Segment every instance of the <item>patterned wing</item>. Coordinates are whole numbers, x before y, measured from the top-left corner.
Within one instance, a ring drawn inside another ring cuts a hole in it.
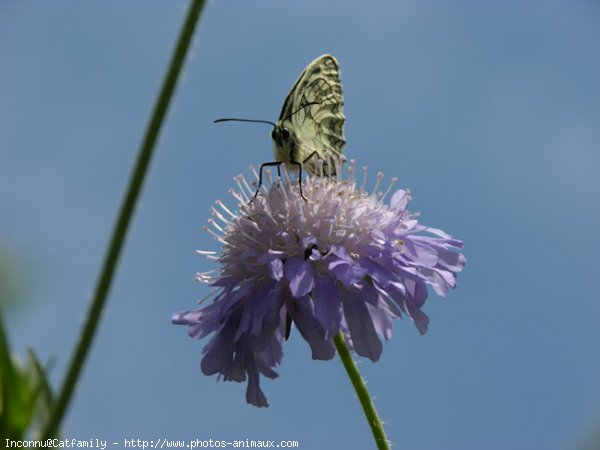
[[[279,120],[285,128],[293,131],[298,142],[298,159],[300,163],[315,151],[323,158],[328,151],[338,155],[342,153],[345,142],[343,130],[345,119],[343,112],[343,101],[338,62],[332,55],[322,55],[309,64],[299,77],[286,99],[283,105]]]

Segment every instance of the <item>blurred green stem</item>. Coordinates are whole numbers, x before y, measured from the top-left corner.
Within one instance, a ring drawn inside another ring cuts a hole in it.
[[[374,437],[378,450],[390,450],[389,444],[382,424],[362,377],[359,372],[349,350],[342,332],[340,332],[333,338],[339,355],[341,359],[359,399]]]
[[[0,303],[0,367],[12,367],[10,356],[10,346],[7,335],[5,331],[3,319],[2,307],[2,303]],[[4,372],[0,372],[0,375],[4,375]]]
[[[204,5],[204,0],[192,0],[189,7],[169,66],[147,127],[129,183],[127,191],[124,197],[96,286],[93,298],[76,348],[72,356],[66,376],[43,432],[42,439],[55,437],[65,414],[76,384],[89,351],[104,308],[118,261],[134,211],[152,156],[157,140],[177,84],[193,35]]]

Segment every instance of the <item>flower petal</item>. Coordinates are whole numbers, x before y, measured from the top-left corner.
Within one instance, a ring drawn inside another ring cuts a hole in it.
[[[408,314],[413,321],[418,330],[421,335],[425,334],[428,328],[429,320],[428,316],[419,308],[415,306],[410,302],[406,301],[405,303]]]
[[[310,297],[306,296],[302,298],[293,299],[289,302],[287,310],[292,318],[294,323],[303,337],[310,345],[312,352],[312,358],[320,360],[330,360],[335,354],[335,350],[333,345],[329,339],[325,337],[325,331],[319,322],[315,317],[313,300]]]
[[[344,312],[352,339],[355,351],[360,355],[368,358],[375,362],[379,359],[382,351],[382,344],[378,337],[374,326],[365,303],[362,300],[355,292],[348,291],[346,295],[342,294],[341,296]]]
[[[283,278],[283,262],[279,259],[273,259],[267,263],[267,270],[269,275],[273,280],[278,281]]]
[[[328,269],[334,277],[348,288],[351,288],[353,284],[361,281],[367,271],[352,262],[332,254],[328,259]]]
[[[212,375],[220,372],[222,373],[226,372],[226,368],[232,364],[233,360],[234,346],[233,337],[239,324],[240,316],[231,316],[225,324],[209,342],[203,350],[204,356],[201,363],[201,371],[206,375]]]
[[[387,309],[387,305],[383,303],[378,307],[374,306],[369,303],[365,303],[366,306],[377,334],[382,337],[387,341],[392,337],[392,331],[393,327],[392,320],[393,317]]]
[[[268,407],[269,404],[263,392],[260,387],[260,383],[259,374],[255,363],[252,359],[248,369],[248,381],[246,393],[246,399],[248,403],[258,407]]]
[[[399,283],[390,283],[386,291],[396,303],[412,320],[420,333],[423,334],[427,331],[429,320],[426,314],[421,311],[420,307],[424,304],[427,297],[427,289],[423,283],[416,283],[411,280],[405,280],[406,287]]]
[[[317,275],[315,281],[315,287],[312,292],[312,297],[314,301],[315,309],[315,317],[323,327],[325,331],[325,338],[328,339],[336,335],[340,329],[342,310],[338,289],[333,280],[328,275]]]
[[[406,191],[402,189],[395,191],[390,200],[390,209],[397,211],[404,211],[406,208],[410,199],[410,194]]]
[[[301,239],[300,246],[303,251],[312,246],[316,246],[318,243],[316,236],[310,235]]]
[[[288,281],[292,295],[296,298],[304,297],[314,288],[314,271],[311,261],[305,260],[300,256],[296,256],[286,260],[284,267],[285,275]]]

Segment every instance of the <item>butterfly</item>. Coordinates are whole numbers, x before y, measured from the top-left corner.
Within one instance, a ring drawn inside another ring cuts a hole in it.
[[[267,123],[273,126],[271,134],[274,144],[275,161],[263,163],[260,167],[259,188],[262,184],[262,171],[264,167],[285,165],[289,168],[298,170],[300,179],[303,167],[313,174],[335,175],[335,164],[330,164],[331,160],[341,156],[345,142],[343,129],[345,121],[339,65],[334,56],[326,54],[317,58],[306,67],[292,87],[284,102],[277,122],[258,120],[227,118],[215,120],[214,122],[237,121]],[[322,162],[322,173],[320,168],[319,158]]]

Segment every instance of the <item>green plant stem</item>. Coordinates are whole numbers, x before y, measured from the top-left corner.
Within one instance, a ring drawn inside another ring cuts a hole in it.
[[[381,450],[390,450],[389,443],[386,436],[381,421],[370,396],[363,379],[358,370],[346,343],[342,331],[333,338],[339,355],[346,370],[359,399],[372,432],[378,449]]]
[[[76,384],[88,354],[105,305],[119,258],[142,186],[147,172],[157,140],[177,84],[193,35],[204,5],[204,0],[192,0],[190,5],[165,77],[145,132],[143,140],[138,152],[138,157],[130,179],[128,188],[122,202],[120,210],[99,276],[91,303],[75,350],[73,354],[62,386],[42,434],[42,440],[55,437],[65,414]]]

